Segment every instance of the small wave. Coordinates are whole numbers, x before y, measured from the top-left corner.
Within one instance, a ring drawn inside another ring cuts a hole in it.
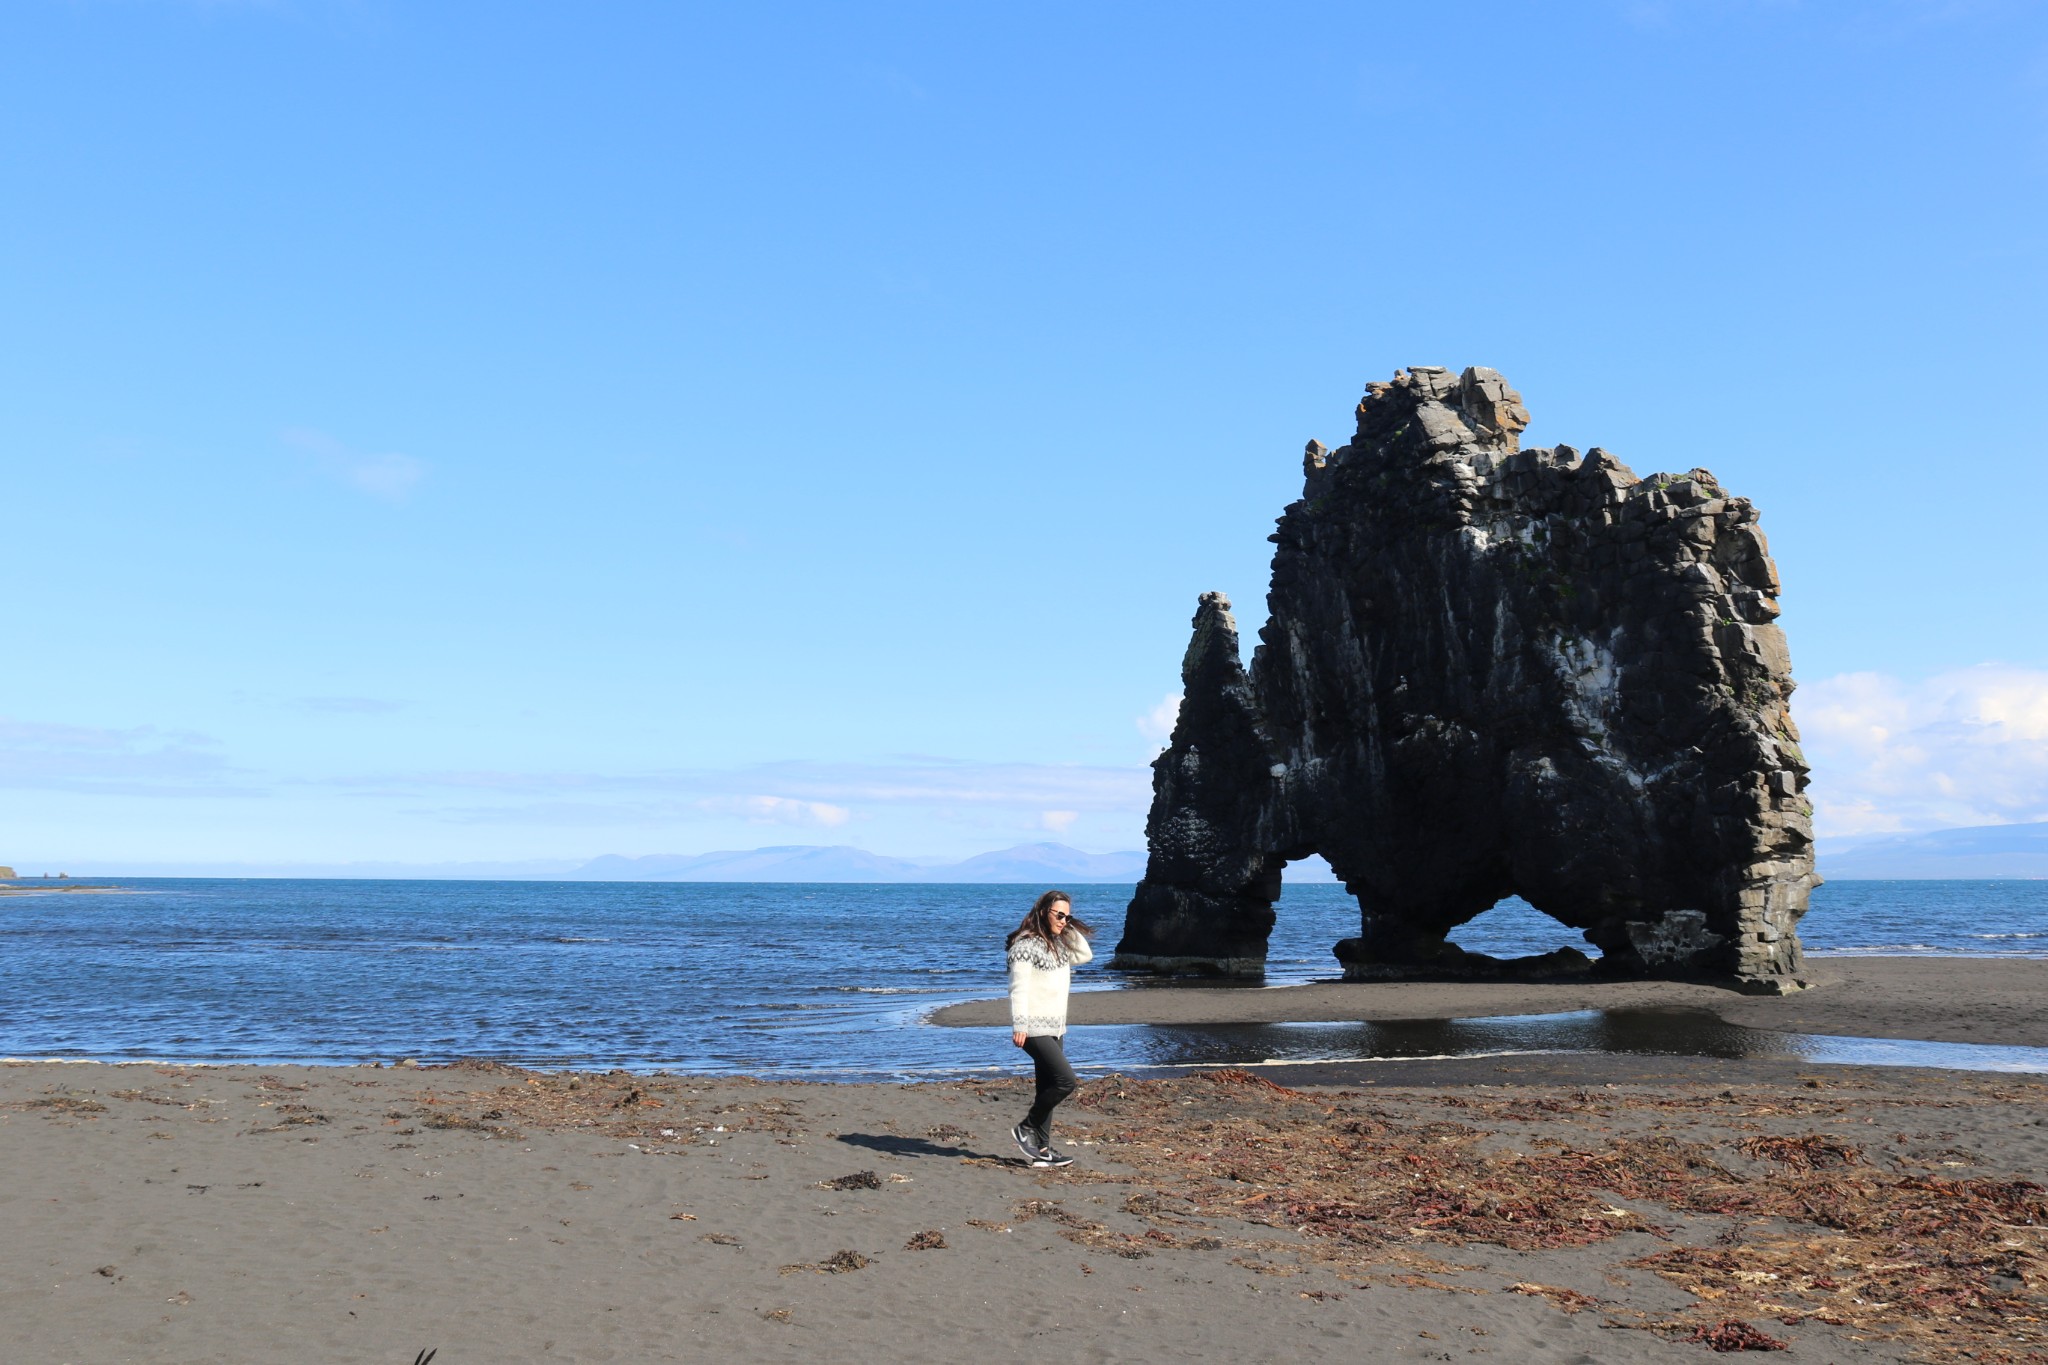
[[[1950,946],[1946,947],[1907,946],[1857,947],[1821,947],[1808,949],[1808,957],[1836,958],[1864,956],[1921,957],[1955,957],[1959,959],[1990,960],[2031,960],[2048,958],[2048,953],[2037,947]]]
[[[1974,933],[1965,935],[1971,938],[1996,940],[2001,939],[2029,939],[2048,938],[2048,933],[2036,932],[2011,932],[2007,933]]]
[[[385,944],[358,942],[332,943],[270,943],[254,945],[200,945],[209,948],[227,948],[250,952],[317,953],[361,955],[443,952],[475,952],[483,950],[473,945]]]
[[[612,943],[614,939],[602,937],[556,936],[552,941],[558,943]]]
[[[1846,945],[1831,947],[1821,951],[1838,954],[1870,954],[1933,953],[1954,950],[1923,943],[1908,943],[1906,944]]]
[[[930,990],[923,988],[908,988],[898,987],[840,986],[829,988],[837,992],[888,995],[913,994],[930,994]]]
[[[1601,1052],[1599,1048],[1531,1048],[1428,1054],[1366,1055],[1360,1054],[1328,1057],[1266,1058],[1254,1061],[1124,1063],[1117,1069],[1140,1070],[1165,1070],[1246,1069],[1255,1067],[1317,1066],[1434,1061],[1465,1061],[1527,1056],[1581,1055]],[[1078,1067],[1079,1070],[1103,1069],[1099,1067]]]

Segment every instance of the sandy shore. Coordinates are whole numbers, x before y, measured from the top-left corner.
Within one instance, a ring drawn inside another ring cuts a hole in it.
[[[1274,988],[1170,986],[1114,991],[1079,991],[1071,998],[1070,1021],[1079,1024],[1192,1024],[1419,1019],[1535,1014],[1590,1009],[1688,1008],[1708,1010],[1735,1025],[1788,1032],[2048,1047],[2048,960],[1923,958],[1813,959],[1815,988],[1785,997],[1755,997],[1712,986],[1672,982],[1595,982],[1564,984],[1399,983],[1336,983]],[[936,1011],[932,1021],[945,1025],[1000,1025],[1008,1022],[1006,1001],[990,999]]]
[[[0,1309],[13,1359],[53,1362],[408,1361],[433,1346],[437,1365],[511,1361],[884,1360],[1298,1360],[1700,1361],[1695,1334],[1763,1332],[1805,1360],[2042,1359],[2047,1206],[2032,1179],[2048,1168],[2048,1085],[2036,1079],[1658,1059],[1656,1073],[1592,1082],[1551,1058],[1471,1084],[1286,1090],[1243,1072],[1088,1083],[1062,1130],[1080,1162],[1065,1173],[1025,1169],[1005,1138],[1026,1101],[1023,1081],[842,1085],[531,1073],[496,1067],[320,1069],[23,1063],[0,1066]]]

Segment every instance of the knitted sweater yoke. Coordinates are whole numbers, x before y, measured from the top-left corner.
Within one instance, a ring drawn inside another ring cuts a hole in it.
[[[1010,1005],[1013,1031],[1032,1036],[1064,1037],[1072,965],[1090,962],[1094,956],[1086,937],[1069,927],[1055,946],[1027,933],[1007,949]]]

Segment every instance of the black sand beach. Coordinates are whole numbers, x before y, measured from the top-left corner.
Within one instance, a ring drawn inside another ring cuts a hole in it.
[[[6,1322],[17,1358],[58,1361],[394,1360],[438,1347],[437,1365],[486,1360],[1083,1359],[1682,1361],[1728,1345],[1786,1343],[1789,1359],[2046,1361],[2048,1082],[2039,1077],[1694,1058],[1555,1055],[1092,1079],[1063,1116],[1073,1169],[1035,1173],[1006,1153],[1005,1132],[1026,1101],[1023,1080],[845,1085],[531,1072],[483,1063],[446,1068],[218,1068],[18,1062],[0,1067]],[[1817,1029],[2041,1043],[2040,963],[1840,963],[1837,983],[1785,1000],[1721,999],[1738,1015]],[[1270,991],[1136,991],[1076,998],[1077,1012],[1247,1018],[1345,1000],[1355,1013],[1432,995],[1448,1010],[1557,1008],[1558,995],[1376,986]],[[1628,987],[1613,992],[1690,1005],[1695,987]]]

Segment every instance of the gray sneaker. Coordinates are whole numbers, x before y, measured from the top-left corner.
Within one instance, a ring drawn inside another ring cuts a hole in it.
[[[1074,1164],[1074,1158],[1062,1154],[1051,1148],[1046,1148],[1041,1155],[1030,1163],[1034,1169],[1050,1169],[1063,1168]]]
[[[1011,1129],[1011,1135],[1016,1144],[1027,1160],[1035,1163],[1045,1158],[1048,1154],[1047,1148],[1034,1130],[1025,1124],[1021,1123]]]

